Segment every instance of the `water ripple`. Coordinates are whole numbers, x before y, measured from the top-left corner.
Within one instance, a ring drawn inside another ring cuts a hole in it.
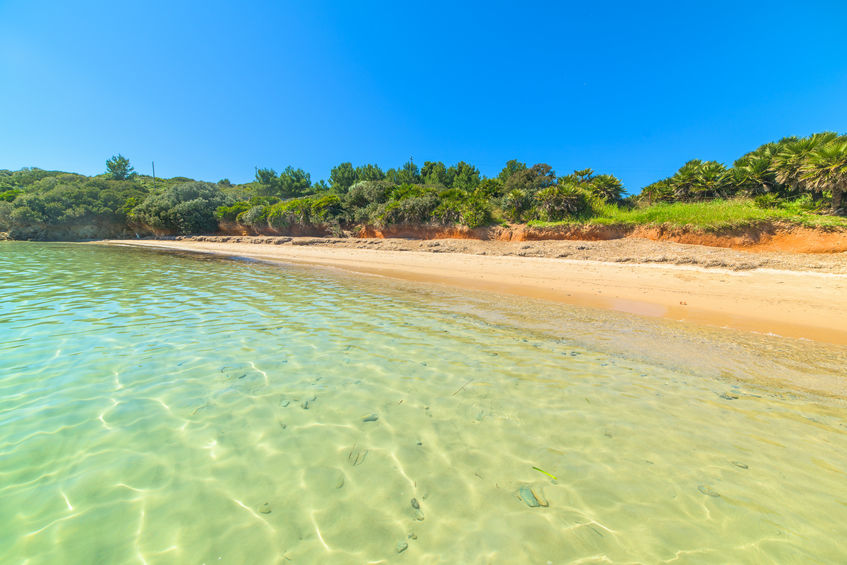
[[[846,350],[759,336],[686,330],[679,325],[534,302],[489,297],[428,286],[349,277],[329,272],[80,245],[1,243],[0,252],[0,548],[3,563],[248,563],[313,562],[533,563],[842,562],[846,556],[840,541],[847,533],[847,420],[843,399],[806,390],[839,382]],[[547,504],[529,507],[526,488]]]

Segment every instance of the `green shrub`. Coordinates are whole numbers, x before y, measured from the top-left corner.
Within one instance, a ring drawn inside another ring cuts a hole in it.
[[[8,231],[11,227],[11,219],[12,207],[11,203],[4,201],[0,201],[0,231]]]
[[[776,195],[772,193],[756,195],[753,199],[755,206],[761,209],[771,209],[780,207],[781,199]]]
[[[491,218],[490,206],[484,194],[479,189],[471,193],[457,189],[452,189],[443,192],[439,195],[440,203],[432,213],[432,219],[445,225],[460,224],[473,228],[482,226],[490,222]]]
[[[461,223],[470,228],[474,228],[481,227],[490,223],[492,219],[490,207],[487,200],[480,198],[472,198],[465,203],[462,212]]]
[[[432,215],[439,204],[438,196],[431,192],[418,196],[411,196],[398,200],[393,200],[380,206],[376,213],[376,224],[382,226],[401,224],[423,224],[431,221]]]
[[[268,226],[268,215],[269,207],[261,204],[249,207],[244,211],[238,214],[237,219],[241,224],[260,229]]]
[[[581,214],[588,209],[588,201],[586,192],[573,184],[569,183],[562,183],[539,190],[534,197],[534,208],[537,219],[548,221],[560,221],[569,216]]]
[[[0,191],[0,201],[11,202],[19,195],[23,193],[23,190],[19,189],[9,189],[4,191]]]
[[[170,187],[161,193],[148,196],[143,202],[132,211],[133,218],[154,228],[182,234],[213,232],[217,230],[216,210],[228,203],[226,197],[218,186],[213,184],[191,181]]]
[[[520,222],[525,212],[529,209],[531,200],[526,190],[520,189],[512,189],[501,199],[501,205],[503,209],[503,213],[506,219],[512,222]]]
[[[267,213],[267,224],[276,229],[285,229],[293,225],[306,225],[310,223],[312,208],[312,199],[308,197],[292,199],[280,202],[270,207]]]
[[[243,201],[234,203],[230,206],[223,205],[218,207],[215,212],[215,215],[218,219],[231,222],[235,222],[241,214],[250,209],[250,203]]]
[[[343,210],[341,198],[336,194],[329,193],[311,198],[311,219],[323,222],[334,220],[338,220]]]
[[[446,225],[461,223],[462,213],[463,202],[468,196],[466,192],[458,189],[451,189],[441,192],[438,196],[440,202],[432,214],[432,219]]]

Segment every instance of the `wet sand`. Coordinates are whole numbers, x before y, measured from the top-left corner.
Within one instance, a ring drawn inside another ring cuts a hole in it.
[[[360,239],[199,237],[165,240],[118,240],[102,242],[113,245],[128,245],[252,258],[265,261],[334,267],[353,272],[551,300],[559,302],[836,344],[847,345],[847,254],[818,255],[781,253],[758,254],[698,246],[639,240],[596,242],[557,241],[511,242],[455,240],[364,240]]]

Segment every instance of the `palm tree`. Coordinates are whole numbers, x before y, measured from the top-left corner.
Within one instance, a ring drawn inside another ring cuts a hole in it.
[[[672,202],[674,199],[674,189],[672,185],[671,179],[667,178],[653,183],[643,188],[639,196],[639,201],[647,200],[647,204],[651,205],[656,202]]]
[[[572,182],[560,182],[556,185],[539,190],[534,197],[541,220],[549,221],[559,221],[570,215],[582,212],[586,206],[585,192],[576,184]]]
[[[725,197],[727,192],[729,175],[724,165],[715,161],[704,162],[695,159],[684,164],[670,180],[676,197],[681,200],[702,200],[719,196]]]
[[[697,174],[702,163],[699,159],[694,159],[687,162],[669,179],[670,183],[673,188],[675,197],[680,200],[688,200],[692,198],[697,180]]]
[[[833,132],[824,132],[814,134],[806,138],[785,140],[781,140],[778,152],[774,155],[769,169],[774,175],[777,182],[787,187],[792,191],[796,192],[802,189],[802,168],[811,153],[820,146],[833,141],[839,136]]]
[[[735,186],[736,191],[743,191],[749,194],[753,195],[771,192],[775,188],[776,182],[771,167],[772,161],[770,156],[762,155],[748,155],[736,161],[734,166],[731,170],[732,182]]]
[[[847,137],[840,137],[818,147],[809,154],[808,158],[801,169],[801,179],[810,190],[821,192],[828,190],[832,193],[831,211],[834,215],[844,215],[843,202],[843,194],[847,189]]]
[[[575,170],[573,174],[578,184],[583,184],[589,182],[594,176],[594,171],[590,168],[579,170]]]
[[[773,192],[777,187],[777,182],[771,168],[774,154],[779,150],[779,145],[775,143],[767,143],[737,159],[733,164],[732,177],[736,190],[742,190],[752,195]],[[780,143],[788,140],[784,139]]]
[[[701,164],[698,168],[695,178],[695,184],[693,187],[695,196],[700,199],[715,197],[725,197],[728,176],[726,167],[720,163],[713,161],[708,161]]]
[[[622,183],[619,179],[612,175],[602,174],[594,177],[589,181],[588,188],[591,193],[607,202],[616,202],[620,201],[624,190]]]

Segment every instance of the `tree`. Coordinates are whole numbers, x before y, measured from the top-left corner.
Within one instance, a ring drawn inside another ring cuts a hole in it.
[[[834,215],[841,215],[845,213],[843,202],[843,194],[847,189],[847,137],[842,137],[822,145],[811,152],[806,162],[802,167],[801,180],[813,191],[821,192],[828,190],[832,192],[831,210]]]
[[[307,193],[311,185],[310,175],[301,169],[295,169],[290,165],[280,173],[278,181],[279,186],[277,195],[283,198],[289,198],[301,196]]]
[[[266,195],[274,195],[277,190],[277,185],[278,177],[276,172],[274,169],[262,168],[257,168],[255,176],[255,181],[260,185],[259,190],[260,193]]]
[[[590,168],[579,170],[574,170],[572,177],[576,180],[577,184],[584,184],[590,182],[594,177],[594,171]]]
[[[790,190],[796,192],[803,188],[802,169],[811,154],[819,147],[835,140],[838,136],[833,132],[816,133],[806,138],[781,140],[778,151],[773,156],[769,172],[773,173],[777,182],[786,186]]]
[[[715,161],[704,162],[697,159],[693,159],[684,164],[669,181],[674,190],[675,198],[685,201],[696,200],[702,200],[719,196],[726,196],[730,184],[730,176],[727,170],[722,164]]]
[[[715,161],[707,161],[700,166],[697,172],[696,179],[696,183],[694,187],[696,198],[701,199],[706,198],[723,197],[727,196],[726,190],[728,177],[727,169],[724,165]]]
[[[282,198],[291,198],[301,196],[308,193],[311,186],[310,175],[301,169],[295,169],[289,166],[277,175],[275,169],[258,169],[256,173],[256,180],[259,184],[259,194],[266,196],[276,196]]]
[[[380,167],[375,164],[367,164],[356,168],[356,176],[359,181],[380,181],[385,178],[385,174]]]
[[[612,175],[604,175],[596,175],[588,184],[588,189],[591,193],[607,202],[618,202],[621,200],[624,190],[622,183],[619,179]]]
[[[135,174],[134,169],[130,164],[129,160],[120,154],[114,155],[106,161],[107,172],[114,180],[126,180],[132,178]]]
[[[770,155],[756,154],[750,154],[736,161],[730,172],[730,180],[735,191],[743,191],[749,194],[754,195],[772,192],[777,187],[777,182],[771,167],[772,159]]]
[[[421,174],[424,184],[429,185],[448,187],[451,183],[447,173],[447,167],[441,162],[426,161],[421,170]]]
[[[309,190],[310,194],[317,194],[329,192],[331,188],[326,182],[326,181],[322,179],[317,182],[313,184]]]
[[[501,171],[498,176],[501,182],[505,184],[515,173],[528,169],[527,164],[513,159],[514,160],[509,160]]]
[[[450,167],[447,172],[448,177],[452,177],[451,187],[468,191],[472,191],[480,182],[480,171],[474,166],[465,162],[461,161]]]
[[[400,170],[396,171],[396,177],[398,184],[419,184],[421,181],[420,173],[416,164],[410,159],[410,161],[406,162]]]
[[[674,190],[670,179],[664,179],[650,184],[642,189],[638,197],[639,201],[646,200],[648,205],[651,205],[657,202],[672,202],[674,199]]]
[[[346,193],[353,184],[358,180],[356,171],[350,162],[345,162],[339,164],[331,170],[330,177],[330,186],[337,192],[342,194]]]
[[[527,192],[531,195],[541,190],[555,185],[557,181],[555,173],[550,165],[542,163],[538,163],[529,168],[518,168],[514,173],[510,175],[504,183],[503,188],[504,193],[508,193],[514,190],[519,190]]]

